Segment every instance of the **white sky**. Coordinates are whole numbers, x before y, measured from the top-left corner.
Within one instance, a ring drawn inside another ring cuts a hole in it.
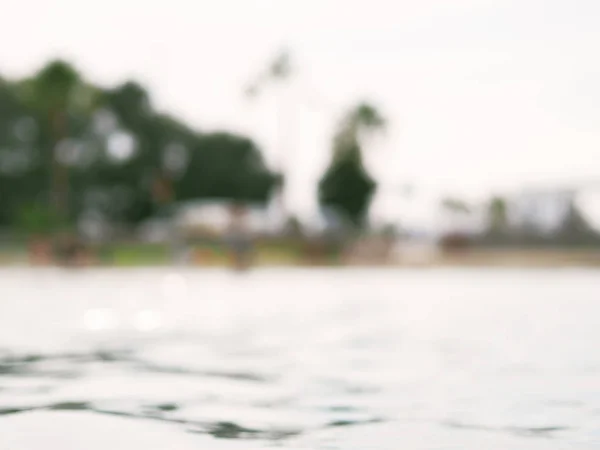
[[[368,166],[384,183],[374,207],[376,216],[423,218],[431,213],[432,200],[442,191],[479,198],[495,190],[512,189],[531,182],[600,176],[600,2],[596,0],[274,0],[102,0],[26,0],[4,4],[0,16],[0,73],[17,77],[31,72],[53,57],[69,58],[92,80],[107,85],[135,77],[148,87],[157,107],[178,115],[204,130],[226,128],[248,132],[263,145],[272,163],[281,145],[289,151],[293,173],[289,197],[296,210],[306,212],[314,208],[314,186],[326,163],[333,125],[342,108],[363,99],[375,102],[392,123],[386,137],[372,151]],[[284,45],[292,50],[300,73],[286,96],[277,96],[274,89],[252,105],[242,97],[242,89]],[[405,183],[416,185],[418,198],[409,204],[402,202],[396,192]],[[283,135],[277,132],[278,116],[283,117]]]

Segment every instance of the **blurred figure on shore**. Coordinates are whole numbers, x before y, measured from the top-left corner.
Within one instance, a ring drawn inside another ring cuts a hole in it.
[[[61,265],[67,267],[81,267],[91,265],[93,261],[92,255],[90,250],[80,238],[73,234],[65,233],[59,237],[56,243],[55,252],[57,262]]]
[[[230,221],[228,229],[226,233],[226,244],[229,249],[230,259],[233,268],[238,271],[243,271],[249,269],[252,263],[253,249],[252,237],[249,231],[247,223],[247,210],[245,206],[235,202],[230,209]]]
[[[42,236],[37,236],[33,238],[29,244],[28,249],[29,263],[33,266],[47,266],[52,265],[53,261],[53,251],[51,243],[48,237]]]

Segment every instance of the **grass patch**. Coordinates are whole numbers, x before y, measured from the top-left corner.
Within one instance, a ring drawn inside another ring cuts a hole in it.
[[[100,258],[102,262],[112,265],[119,266],[143,266],[164,265],[171,262],[171,253],[169,248],[163,245],[149,244],[124,244],[100,250]]]

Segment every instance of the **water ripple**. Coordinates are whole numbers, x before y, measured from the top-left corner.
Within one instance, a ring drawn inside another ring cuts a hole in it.
[[[596,320],[600,312],[596,297],[600,282],[573,273],[563,287],[544,288],[552,279],[540,274],[512,279],[510,273],[482,275],[467,286],[457,282],[466,276],[433,272],[397,281],[396,275],[365,275],[366,288],[344,274],[326,280],[334,285],[311,285],[308,274],[266,285],[266,278],[245,278],[253,303],[239,299],[239,291],[213,278],[188,275],[189,292],[210,293],[223,301],[219,327],[208,327],[212,320],[200,301],[186,305],[186,313],[173,329],[139,333],[127,329],[89,333],[78,328],[69,335],[62,329],[40,328],[38,346],[28,343],[21,352],[16,344],[0,350],[0,422],[35,413],[80,415],[143,423],[163,423],[195,438],[205,435],[221,441],[249,442],[262,448],[394,448],[391,443],[408,439],[406,448],[450,448],[452,438],[462,442],[489,438],[480,448],[490,448],[489,443],[504,442],[495,448],[578,448],[574,445],[594,438],[594,426],[600,407],[596,369],[600,364],[594,345],[600,338]],[[8,329],[14,320],[21,330],[30,316],[3,321],[6,306],[0,305],[0,331]],[[44,313],[70,317],[70,305],[58,303]],[[116,289],[128,278],[107,278],[105,290]],[[429,447],[420,446],[411,436],[435,439]],[[140,287],[156,277],[140,271]],[[161,306],[158,298],[148,291],[149,303]],[[106,308],[107,299],[97,299],[95,307]],[[570,292],[577,286],[580,298],[575,302]],[[59,342],[48,351],[45,344]]]

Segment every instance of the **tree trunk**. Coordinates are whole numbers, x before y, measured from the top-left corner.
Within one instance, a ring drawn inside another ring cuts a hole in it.
[[[60,156],[58,153],[59,145],[67,135],[66,122],[66,118],[64,112],[60,110],[54,110],[51,114],[51,122],[53,133],[53,140],[51,174],[51,193],[53,205],[58,216],[62,220],[68,219],[69,215],[69,176],[67,167],[60,161]]]

